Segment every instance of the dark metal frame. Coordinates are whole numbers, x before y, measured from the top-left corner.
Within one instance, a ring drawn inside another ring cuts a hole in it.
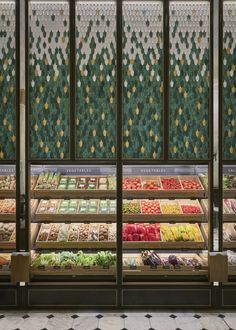
[[[35,160],[30,158],[29,149],[29,76],[28,64],[29,52],[28,42],[29,38],[29,14],[28,7],[31,0],[26,0],[25,7],[25,19],[26,23],[25,36],[26,43],[25,47],[26,93],[26,142],[25,146],[26,154],[26,218],[25,241],[24,247],[26,251],[30,251],[30,185],[31,165],[116,165],[117,174],[117,270],[116,283],[91,282],[87,290],[94,290],[96,289],[116,291],[116,307],[120,307],[124,306],[124,293],[128,290],[156,290],[160,292],[167,284],[163,282],[140,282],[142,283],[123,282],[123,247],[122,238],[123,216],[122,212],[123,194],[122,187],[123,165],[207,165],[209,174],[209,215],[210,233],[208,243],[209,251],[213,251],[213,202],[212,198],[213,188],[213,0],[208,0],[210,3],[210,62],[209,105],[209,158],[205,160],[170,160],[169,157],[169,4],[170,0],[161,0],[163,3],[163,23],[164,43],[163,47],[164,59],[164,89],[163,136],[164,140],[163,144],[164,158],[161,160],[145,160],[123,159],[123,154],[122,150],[123,142],[123,104],[122,97],[123,91],[122,76],[123,72],[122,57],[122,8],[123,0],[116,0],[117,15],[116,20],[117,33],[116,38],[117,55],[116,60],[117,70],[116,113],[117,125],[116,129],[117,135],[117,156],[113,159],[85,159],[81,160],[76,158],[76,137],[75,130],[76,100],[76,91],[75,87],[76,77],[75,65],[76,61],[76,30],[75,22],[76,8],[76,0],[68,0],[70,16],[70,34],[69,38],[70,46],[70,123],[71,127],[70,136],[70,145],[71,151],[69,160]],[[180,288],[186,285],[191,290],[195,290],[196,285],[205,287],[212,293],[212,287],[210,283],[201,281],[185,284],[184,280],[181,282],[173,281],[168,284],[170,292],[173,287]],[[33,282],[29,284],[25,296],[25,305],[30,304],[27,296],[35,289],[39,292],[47,287],[54,280],[42,282]],[[59,290],[66,290],[71,287],[79,289],[86,289],[88,284],[75,282],[65,282],[61,283],[57,282],[52,285]],[[96,307],[96,302],[92,305]]]
[[[236,160],[228,160],[224,159],[223,154],[224,146],[223,148],[224,139],[223,141],[224,123],[223,119],[224,113],[224,108],[223,85],[223,27],[224,15],[223,8],[224,0],[219,0],[219,57],[219,120],[219,124],[218,128],[219,134],[218,148],[219,152],[219,162],[218,166],[219,180],[218,194],[219,212],[218,218],[219,226],[219,250],[224,252],[223,239],[223,225],[224,221],[223,216],[223,168],[226,165],[236,165]],[[229,276],[229,283],[221,285],[220,300],[220,305],[225,308],[236,308],[236,291],[235,287],[236,283],[236,279],[235,276]]]
[[[15,89],[16,93],[15,104],[15,109],[16,141],[16,152],[14,160],[6,160],[0,161],[0,165],[15,165],[15,174],[17,179],[16,182],[16,240],[16,250],[18,251],[20,248],[19,241],[20,243],[20,225],[19,221],[20,217],[20,211],[21,207],[20,202],[21,198],[20,193],[20,33],[20,0],[15,0],[15,48],[16,52],[15,63]]]
[[[19,251],[25,247],[22,244],[22,235],[24,235],[24,230],[21,230],[20,221],[22,214],[21,192],[20,189],[21,185],[20,166],[20,0],[15,0],[15,66],[15,88],[16,94],[15,105],[16,127],[16,152],[14,160],[8,160],[0,161],[0,165],[15,165],[16,185],[16,194],[15,196],[16,202],[16,251]],[[2,308],[15,308],[20,306],[21,298],[21,293],[19,287],[10,283],[9,278],[5,279],[1,279],[0,299],[0,303]]]

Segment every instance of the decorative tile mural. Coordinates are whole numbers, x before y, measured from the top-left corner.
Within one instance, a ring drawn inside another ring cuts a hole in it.
[[[116,155],[116,5],[115,1],[97,2],[87,2],[85,1],[76,3],[76,104],[76,154],[77,158],[114,158]]]
[[[223,158],[227,159],[236,160],[236,2],[229,1],[225,1],[223,4],[224,26],[223,29]]]
[[[16,86],[15,49],[15,2],[12,1],[8,2],[0,2],[0,160],[14,160],[16,157]]]
[[[210,25],[210,5],[208,1],[188,2],[170,2],[170,78],[169,101],[170,117],[169,124],[170,128],[169,135],[169,155],[170,159],[207,159],[209,154],[209,120],[208,116],[209,104],[209,59]]]
[[[163,125],[162,121],[163,103],[163,5],[161,1],[143,2],[123,2],[123,157],[127,159],[161,159],[163,152]]]
[[[29,80],[30,89],[29,91],[30,109],[30,155],[31,159],[62,159],[69,158],[69,113],[70,109],[69,96],[69,27],[69,6],[67,2],[58,1],[46,2],[30,2],[29,7]]]

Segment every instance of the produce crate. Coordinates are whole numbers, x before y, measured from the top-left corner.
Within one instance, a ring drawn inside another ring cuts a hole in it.
[[[228,265],[228,275],[231,276],[236,276],[236,265]]]
[[[204,177],[207,177],[208,179],[208,175],[206,175],[202,173],[200,173],[199,176],[198,176],[201,183],[205,191],[205,197],[208,197],[208,183],[207,185],[204,179]]]
[[[63,222],[67,221],[74,222],[86,222],[84,221],[93,222],[103,222],[116,221],[116,214],[112,213],[98,213],[99,209],[99,200],[97,200],[97,209],[96,213],[79,213],[80,207],[80,201],[82,200],[77,200],[78,202],[78,206],[76,212],[77,213],[58,213],[60,212],[60,208],[61,202],[64,200],[57,200],[58,204],[56,212],[51,214],[47,213],[44,213],[40,212],[41,204],[42,204],[42,200],[41,200],[36,212],[34,219],[36,221],[42,221],[47,222],[58,221]]]
[[[202,199],[201,201],[201,205],[204,212],[207,218],[208,216],[208,199]]]
[[[171,217],[173,220],[173,217],[183,216],[183,212],[178,201],[176,200],[169,200],[165,199],[160,201],[160,206],[162,215],[165,216]]]
[[[149,221],[160,222],[179,222],[177,221],[186,222],[198,222],[205,221],[205,216],[203,212],[202,208],[198,200],[192,200],[188,199],[184,200],[179,200],[127,200],[130,202],[134,202],[139,203],[141,209],[141,213],[131,214],[123,214],[123,222],[145,222]],[[147,213],[143,213],[142,204],[146,202],[151,203],[159,203],[161,209],[163,204],[168,204],[172,205],[174,203],[178,204],[179,212],[178,214],[172,214],[164,213],[160,210],[161,213],[151,214]],[[189,205],[198,206],[202,213],[196,214],[184,214],[181,208],[181,205],[185,205]],[[127,202],[125,199],[124,203]]]
[[[223,212],[224,210],[223,216],[223,220],[226,222],[236,222],[236,214],[231,208],[230,209],[226,203],[225,198],[223,201]],[[229,199],[230,203],[232,199]]]
[[[52,225],[42,225],[41,226],[36,239],[35,246],[36,248],[45,249],[52,249],[50,248],[59,249],[67,248],[86,249],[92,248],[101,249],[111,249],[116,248],[116,242],[110,239],[110,238],[108,233],[108,240],[105,241],[88,239],[91,231],[91,227],[93,224],[89,225],[88,234],[88,238],[82,241],[79,236],[79,224],[77,227],[76,235],[76,240],[69,240],[70,231],[74,225],[65,225],[65,234],[68,235],[64,237],[64,240],[59,240],[60,230],[56,235],[54,240],[49,240],[50,230],[51,232]],[[43,230],[45,233],[45,239],[41,240],[39,239],[42,234]],[[100,223],[98,229],[99,230],[100,226],[105,224]],[[55,227],[60,224],[55,223]],[[99,237],[99,232],[98,232],[98,239]],[[109,231],[109,226],[108,229]]]
[[[141,176],[143,177],[136,176],[134,177],[140,179],[142,189],[138,190],[133,189],[129,190],[123,189],[123,194],[124,198],[160,198],[167,197],[165,198],[175,197],[192,198],[197,197],[201,198],[205,196],[205,191],[198,177],[199,176],[181,176],[181,177],[172,175],[174,176]],[[201,189],[195,190],[189,190],[183,189],[180,179],[190,179],[195,181],[199,183]],[[164,179],[170,179],[172,178],[177,179],[179,183],[179,189],[164,189],[162,181]],[[145,182],[149,182],[150,181],[156,181],[156,183],[160,185],[160,189],[144,189]],[[132,178],[132,176],[128,177]]]
[[[184,176],[179,176],[179,179],[181,183],[181,185],[184,191],[191,192],[191,197],[195,196],[196,197],[202,198],[205,197],[205,190],[198,176],[182,175]],[[183,182],[184,180],[195,182],[199,185],[199,189],[188,189],[184,187]]]
[[[182,199],[180,200],[178,200],[180,207],[182,208],[183,205],[186,205],[198,207],[200,209],[200,213],[185,213],[183,212],[182,218],[186,218],[188,221],[192,221],[201,222],[206,220],[206,218],[202,208],[201,205],[198,200]],[[177,217],[179,216],[177,215],[176,215]]]
[[[15,222],[16,218],[16,200],[14,199],[1,199],[0,202],[0,221],[4,221]]]
[[[159,176],[144,176],[142,177],[141,178],[142,190],[146,191],[147,192],[155,190],[163,190],[163,185],[162,187],[161,181]]]
[[[208,227],[208,223],[201,223],[200,228],[204,239],[207,244],[208,240],[208,235],[209,237],[208,233],[209,229]]]
[[[15,229],[11,235],[10,239],[7,241],[0,241],[0,249],[10,250],[14,250],[16,248],[15,233]]]
[[[10,271],[11,265],[10,267],[11,261],[11,254],[7,253],[1,253],[0,256],[0,276],[8,276],[10,275]]]
[[[232,235],[235,234],[235,240],[231,239],[233,238],[228,238],[226,241],[224,237],[223,246],[226,249],[235,249],[236,247],[236,230],[234,228],[234,224],[232,223],[224,223],[223,226],[223,232],[227,231],[232,233]]]
[[[200,236],[200,240],[198,241],[165,241],[164,237],[163,236],[163,225],[161,225],[161,238],[162,240],[161,245],[166,249],[204,249],[205,247],[205,242],[201,231],[198,225],[199,224],[191,224],[191,226],[193,226],[197,229],[198,233]],[[187,224],[175,224],[171,225],[169,224],[165,224],[165,226],[170,227],[175,227],[184,226]]]
[[[35,188],[37,180],[38,180],[38,176],[36,175],[32,175],[31,178],[31,190],[33,190]]]
[[[199,255],[195,254],[174,254],[178,257],[189,257],[197,259],[203,266],[200,268],[188,266],[174,266],[170,264],[166,265],[154,266],[150,266],[144,265],[142,259],[140,255],[133,254],[129,254],[129,257],[125,256],[125,260],[137,258],[137,266],[133,265],[127,266],[129,265],[123,265],[123,271],[125,276],[180,276],[184,276],[188,275],[195,276],[199,276],[208,275],[208,267]],[[160,253],[159,256],[161,259],[168,258],[169,254]]]
[[[31,193],[34,198],[56,198],[60,199],[67,198],[110,198],[108,197],[115,198],[116,196],[116,190],[108,189],[99,189],[98,182],[100,178],[104,178],[104,176],[93,176],[92,177],[97,179],[96,180],[96,189],[79,189],[79,179],[81,178],[85,178],[85,181],[92,176],[84,176],[83,177],[75,176],[61,176],[61,178],[75,178],[76,180],[76,189],[38,189],[36,184],[35,188]],[[108,183],[107,184],[107,188],[109,188]],[[88,183],[85,183],[85,187],[86,185]]]

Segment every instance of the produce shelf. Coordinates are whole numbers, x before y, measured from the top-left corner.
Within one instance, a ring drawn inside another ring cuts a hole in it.
[[[58,266],[50,267],[46,266],[48,267],[31,268],[30,272],[31,276],[116,276],[116,267],[103,267],[95,266],[89,267],[91,266],[78,267],[80,266],[74,267],[75,266],[69,267],[64,267]]]
[[[115,249],[116,247],[116,242],[114,241],[110,242],[110,241],[102,241],[95,242],[97,241],[75,242],[67,242],[69,241],[61,242],[36,241],[35,244],[35,248],[40,249],[69,249],[67,248],[76,249]]]
[[[236,264],[235,266],[231,265],[229,265],[228,268],[228,275],[231,276],[236,276]]]
[[[197,262],[197,266],[189,265],[184,265],[176,264],[178,265],[173,265],[165,261],[169,258],[170,254],[160,253],[157,254],[161,260],[162,264],[158,265],[144,265],[141,255],[137,254],[130,254],[124,254],[124,261],[123,270],[124,276],[183,276],[190,275],[199,276],[208,275],[208,269],[207,260],[205,260],[198,255],[193,253],[189,254],[184,253],[178,254],[173,255],[179,259],[184,258],[193,259]]]
[[[202,198],[206,197],[205,190],[123,190],[123,197],[126,198],[141,198],[145,199],[150,198]]]
[[[198,176],[189,176],[191,175],[178,176],[172,175],[174,176],[158,176],[149,178],[147,177],[124,177],[123,182],[123,194],[124,198],[201,198],[205,197],[206,193],[204,188]],[[147,184],[151,181],[155,183],[155,188],[149,189],[145,189]],[[167,186],[166,180],[175,182],[175,185],[171,186]],[[188,186],[188,182],[193,182],[191,183],[198,185],[192,187]]]
[[[223,190],[223,197],[226,198],[236,198],[236,189],[227,189]]]
[[[0,212],[0,222],[5,222],[3,221],[10,222],[15,222],[16,220],[16,214],[1,214]]]
[[[14,190],[0,190],[0,198],[16,198],[16,191]]]
[[[226,222],[236,222],[236,214],[235,213],[233,214],[229,213],[227,214],[223,214],[223,221]]]
[[[168,250],[172,249],[177,250],[201,250],[205,248],[205,244],[204,240],[199,242],[195,241],[177,241],[173,242],[159,241],[139,241],[135,242],[135,241],[131,242],[127,242],[127,241],[123,242],[123,249],[129,250],[133,250],[137,249],[141,250],[146,249],[163,249]]]
[[[52,190],[40,189],[36,189],[31,191],[31,198],[41,199],[42,198],[53,198],[57,199],[78,198],[116,198],[116,191],[114,190],[77,190],[79,189],[73,190],[68,190],[70,189],[62,190]]]
[[[205,248],[205,242],[203,241],[196,242],[188,241],[169,242],[157,241],[137,241],[129,242],[125,241],[123,244],[123,249],[128,250],[140,249],[138,250],[147,249],[163,249],[170,250],[168,249],[183,250],[200,250]],[[116,249],[116,242],[43,242],[35,241],[35,249]]]
[[[201,206],[198,200],[183,199],[181,200],[138,200],[135,199],[131,200],[124,200],[123,209],[123,222],[137,222],[143,222],[147,221],[162,222],[202,222],[206,220],[206,218]],[[198,213],[186,213],[186,208],[190,212],[190,208],[194,208],[194,212],[200,212]]]
[[[32,221],[39,222],[115,222],[116,220],[116,214],[35,214],[32,220]]]
[[[236,241],[224,241],[223,244],[224,249],[236,249]]]
[[[176,214],[172,215],[166,214],[138,214],[136,215],[126,214],[124,215],[123,216],[123,222],[158,222],[165,223],[163,222],[170,223],[175,223],[182,222],[187,223],[192,222],[190,223],[202,222],[206,221],[206,218],[204,214]]]
[[[7,250],[15,250],[16,246],[16,242],[14,241],[0,241],[0,249]]]

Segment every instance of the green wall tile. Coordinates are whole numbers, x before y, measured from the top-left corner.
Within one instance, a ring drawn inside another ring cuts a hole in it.
[[[223,5],[224,20],[223,35],[223,158],[227,160],[236,160],[236,3],[225,1]]]
[[[77,158],[114,158],[116,155],[116,3],[113,1],[105,2],[77,2],[76,7],[76,84],[76,154]]]
[[[188,1],[186,2],[170,2],[170,79],[169,102],[170,117],[169,124],[169,155],[170,159],[207,159],[209,155],[209,120],[208,116],[209,106],[209,49],[210,27],[210,6],[209,2],[203,1],[195,3]]]
[[[11,2],[0,2],[0,160],[14,160],[16,157],[16,82],[15,77],[16,73],[15,62],[15,4],[12,0]]]
[[[163,19],[163,6],[161,1],[143,3],[136,1],[137,2],[123,2],[123,157],[127,159],[161,159],[163,152],[163,127],[162,123],[163,119]]]
[[[29,12],[30,18],[29,23],[30,27],[29,36],[29,82],[30,88],[29,92],[30,108],[30,159],[64,159],[69,158],[69,113],[70,109],[69,104],[69,14],[69,6],[67,2],[59,2],[32,2],[29,6]]]

